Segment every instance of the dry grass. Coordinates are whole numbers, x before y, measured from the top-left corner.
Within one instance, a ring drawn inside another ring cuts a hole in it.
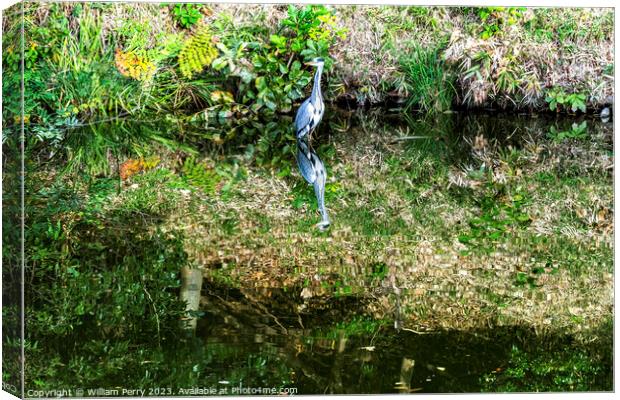
[[[333,52],[337,61],[335,75],[352,91],[375,102],[385,99],[386,90],[376,90],[383,86],[398,85],[398,59],[417,45],[430,49],[439,48],[444,51],[443,57],[450,62],[457,71],[462,103],[479,107],[497,103],[501,106],[530,107],[544,107],[544,89],[556,86],[565,87],[569,92],[576,91],[588,93],[592,105],[607,104],[613,92],[613,77],[604,73],[606,67],[613,63],[613,35],[609,34],[610,25],[607,21],[609,10],[597,9],[575,9],[527,10],[521,23],[505,28],[501,36],[481,39],[471,26],[481,26],[480,20],[466,16],[457,8],[434,7],[426,10],[424,15],[418,18],[414,16],[418,7],[366,7],[337,7],[342,22],[349,30],[348,38]],[[524,23],[533,19],[534,13],[543,14],[549,30],[575,19],[579,19],[579,31],[568,39],[539,41],[526,31]],[[468,71],[475,63],[475,56],[485,51],[491,60],[490,66],[481,69],[481,77],[465,78]],[[514,81],[515,89],[505,89],[499,82],[499,74],[506,72]]]

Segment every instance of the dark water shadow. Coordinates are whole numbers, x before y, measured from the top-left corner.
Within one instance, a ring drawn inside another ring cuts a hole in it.
[[[288,387],[295,387],[299,394],[317,394],[424,393],[460,393],[504,390],[517,391],[551,390],[562,387],[559,383],[562,373],[537,375],[527,369],[518,379],[502,377],[496,382],[493,375],[510,368],[513,375],[524,368],[519,357],[531,364],[541,363],[540,368],[553,364],[554,358],[571,357],[572,337],[558,333],[539,334],[523,326],[505,326],[465,331],[447,330],[431,332],[415,332],[405,329],[395,329],[392,315],[379,322],[367,316],[366,309],[368,302],[363,296],[331,297],[309,303],[301,297],[302,288],[276,289],[235,289],[210,283],[202,302],[204,314],[198,325],[197,337],[205,348],[224,347],[236,355],[224,364],[217,362],[208,367],[207,380],[213,382],[227,381],[232,386],[240,384],[233,377],[243,375],[245,386],[264,386],[271,382],[285,382]],[[584,390],[582,385],[587,384],[590,390],[612,390],[611,342],[603,345],[609,352],[609,357],[600,361],[598,373],[584,373],[583,382],[574,382],[574,390]],[[601,342],[580,350],[585,354],[601,354]],[[255,377],[254,365],[247,360],[262,359],[263,375]],[[611,325],[600,329],[611,329]]]

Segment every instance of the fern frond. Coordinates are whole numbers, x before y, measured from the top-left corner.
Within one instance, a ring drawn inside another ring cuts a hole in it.
[[[197,30],[195,34],[186,40],[179,55],[179,65],[182,75],[187,78],[192,78],[193,74],[201,72],[207,66],[217,57],[218,53],[213,41],[211,33],[208,26],[202,26]]]

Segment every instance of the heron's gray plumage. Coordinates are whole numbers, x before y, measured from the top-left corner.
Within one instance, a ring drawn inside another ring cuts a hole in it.
[[[303,102],[299,108],[296,115],[295,121],[296,137],[298,140],[310,135],[319,123],[321,121],[324,111],[324,105],[320,85],[321,76],[323,68],[323,64],[322,59],[317,65],[317,69],[315,74],[313,88],[310,97]]]
[[[316,178],[316,168],[314,165],[312,158],[312,154],[309,149],[306,143],[301,144],[303,145],[298,145],[297,160],[299,169],[302,175],[307,182],[314,185]]]
[[[317,70],[314,77],[313,89],[310,97],[302,103],[297,112],[295,120],[295,127],[298,151],[297,152],[297,161],[300,172],[306,181],[314,186],[314,190],[322,220],[316,225],[321,229],[326,229],[330,224],[329,218],[325,207],[324,200],[326,176],[326,171],[322,162],[318,156],[311,148],[309,144],[309,139],[311,134],[320,122],[324,112],[324,106],[323,99],[320,87],[320,81],[323,68],[323,59],[314,59],[312,65],[317,65]]]
[[[316,153],[309,148],[306,143],[301,143],[298,147],[297,160],[300,171],[305,180],[309,183],[313,185],[316,198],[317,198],[318,207],[322,217],[321,226],[325,229],[329,224],[329,220],[324,201],[326,177],[326,171],[322,162]]]

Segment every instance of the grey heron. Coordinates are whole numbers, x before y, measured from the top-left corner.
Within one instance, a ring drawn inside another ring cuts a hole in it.
[[[302,103],[297,112],[295,120],[296,138],[299,140],[311,134],[321,120],[324,112],[324,104],[320,86],[321,82],[321,77],[324,65],[324,60],[321,58],[316,58],[306,64],[317,67],[314,77],[313,89],[309,98]]]
[[[324,112],[324,105],[320,85],[324,62],[323,58],[316,58],[307,64],[317,67],[314,78],[313,88],[310,97],[302,103],[297,112],[295,120],[295,125],[297,144],[297,161],[300,172],[306,181],[314,186],[314,190],[318,206],[322,219],[316,226],[321,230],[329,228],[330,222],[325,206],[324,198],[325,192],[326,173],[324,165],[318,156],[311,148],[309,144],[309,139],[311,134],[315,129],[321,120]]]

